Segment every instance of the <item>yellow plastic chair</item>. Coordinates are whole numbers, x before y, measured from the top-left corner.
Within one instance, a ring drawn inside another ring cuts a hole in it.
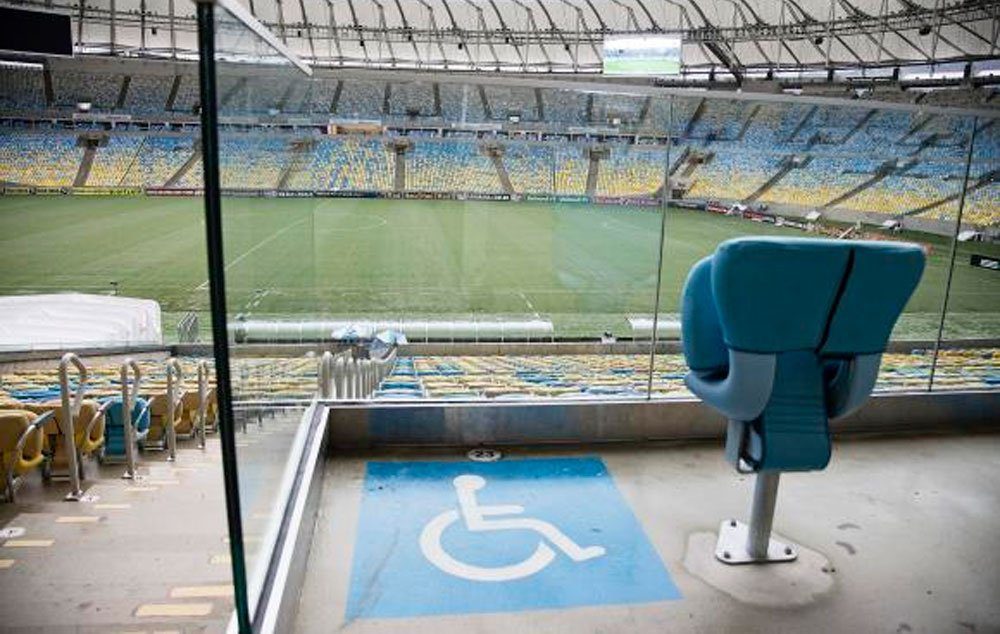
[[[184,394],[180,395],[174,407],[174,420],[168,423],[168,397],[167,392],[153,394],[149,400],[150,425],[148,433],[141,446],[144,450],[149,449],[161,450],[166,448],[167,438],[167,425],[172,423],[177,434],[184,423]]]
[[[192,437],[197,429],[199,412],[199,395],[197,391],[190,391],[183,394],[182,400],[183,412],[181,416],[181,423],[175,427],[177,436]],[[205,415],[205,423],[206,433],[215,431],[218,410],[215,388],[209,388],[206,394]]]
[[[0,492],[5,501],[15,502],[16,489],[22,477],[33,469],[38,468],[44,463],[45,457],[43,451],[44,440],[41,427],[52,417],[51,413],[40,416],[32,412],[24,410],[1,410],[0,415],[0,470],[3,474]]]
[[[101,451],[105,443],[105,414],[110,405],[110,401],[103,404],[91,399],[86,399],[81,402],[79,411],[74,419],[74,443],[78,457],[77,463],[81,479],[84,475],[82,458],[87,457],[102,459]],[[41,403],[24,404],[24,409],[39,415],[52,412],[52,417],[47,420],[43,427],[44,446],[43,451],[49,459],[45,469],[45,476],[49,477],[53,469],[68,468],[68,459],[65,453],[65,444],[62,438],[62,409],[60,401],[48,401]]]

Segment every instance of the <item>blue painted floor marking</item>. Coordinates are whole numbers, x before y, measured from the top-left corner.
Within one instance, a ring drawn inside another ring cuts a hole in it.
[[[518,611],[592,605],[624,604],[679,599],[681,594],[599,457],[505,460],[494,463],[452,462],[368,462],[365,477],[346,614],[346,619]]]

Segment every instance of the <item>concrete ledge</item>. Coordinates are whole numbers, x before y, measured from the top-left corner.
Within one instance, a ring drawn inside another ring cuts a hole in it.
[[[418,403],[328,402],[331,447],[348,448],[407,445],[451,445],[455,446],[521,444],[628,442],[652,440],[693,440],[722,439],[727,423],[722,416],[699,401],[692,399],[671,400],[552,401],[518,402],[426,402]],[[889,434],[908,434],[996,429],[1000,424],[1000,391],[975,392],[898,393],[875,395],[863,408],[847,417],[833,422],[831,426],[835,435],[866,433]]]

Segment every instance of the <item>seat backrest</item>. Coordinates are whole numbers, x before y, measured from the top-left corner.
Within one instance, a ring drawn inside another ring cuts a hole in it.
[[[907,243],[755,237],[731,240],[720,244],[712,261],[712,288],[724,340],[729,348],[745,352],[768,353],[813,350],[823,356],[844,356],[882,352],[895,322],[920,279],[924,264],[924,254],[919,246]]]
[[[22,449],[22,456],[15,455],[17,445],[21,437],[30,424],[38,417],[35,413],[25,410],[0,410],[0,456],[5,467],[9,466],[11,461],[17,461],[24,457],[31,459],[42,451],[42,435],[40,430],[36,430],[31,437],[27,439]]]
[[[906,243],[872,242],[763,237],[737,239],[721,243],[714,256],[697,264],[688,279],[682,309],[685,354],[694,375],[687,383],[710,404],[729,412],[743,411],[755,413],[732,414],[726,454],[735,465],[745,461],[757,470],[809,470],[825,468],[830,456],[828,421],[866,399],[877,374],[879,359],[897,319],[919,281],[925,262],[921,247]],[[830,383],[826,370],[830,365],[864,367],[867,384]],[[764,359],[773,364],[773,380],[764,387],[746,381],[754,372],[740,371],[749,358]]]
[[[132,415],[137,431],[142,432],[148,428],[149,424],[149,412],[146,408],[146,402],[142,397],[137,397],[133,400],[132,407]],[[111,403],[107,411],[107,417],[108,427],[113,428],[117,433],[123,426],[124,420],[122,414],[122,400],[120,396],[116,396],[109,399]]]

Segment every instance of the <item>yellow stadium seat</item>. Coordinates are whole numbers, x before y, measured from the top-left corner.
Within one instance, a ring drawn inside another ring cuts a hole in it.
[[[46,422],[46,418],[40,417],[35,413],[24,410],[2,410],[0,414],[0,470],[3,474],[3,479],[0,483],[0,491],[4,500],[14,503],[16,490],[20,478],[33,469],[40,467],[44,463],[42,425]]]

